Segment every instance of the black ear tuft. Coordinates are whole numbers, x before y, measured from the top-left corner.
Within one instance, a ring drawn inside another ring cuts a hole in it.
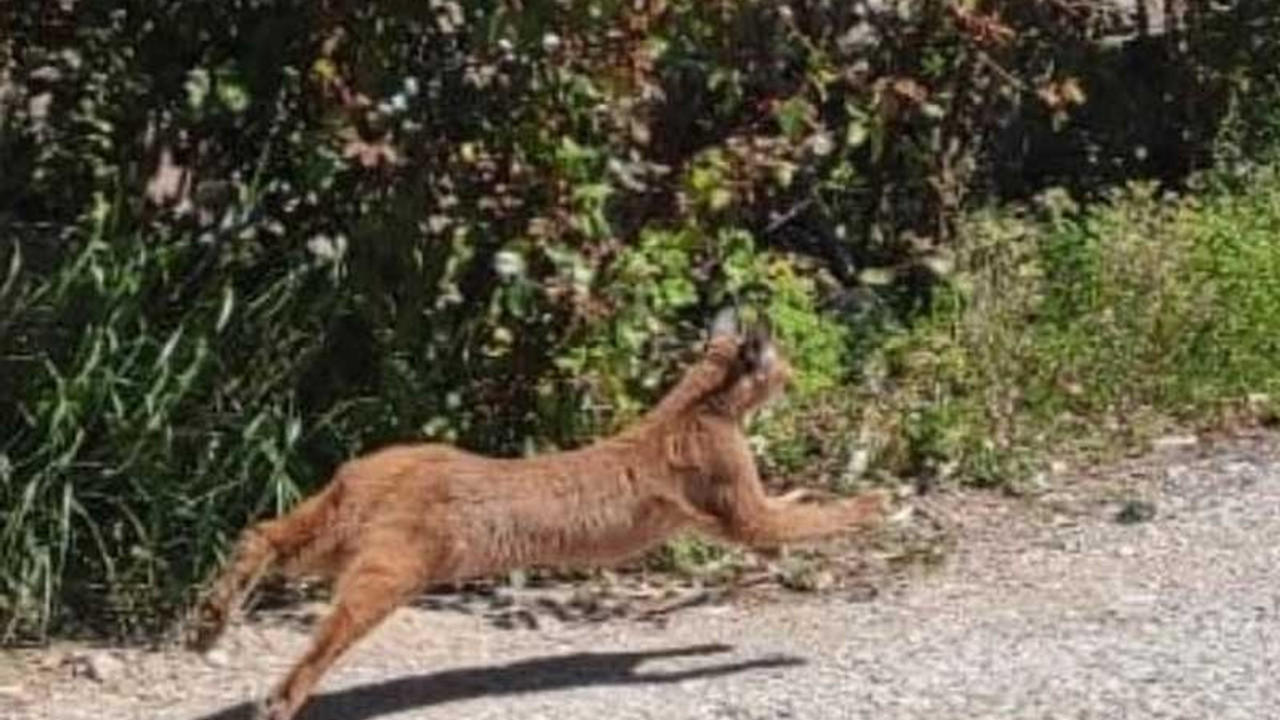
[[[762,325],[756,325],[749,330],[743,343],[740,353],[743,363],[749,371],[768,370],[776,358],[770,333],[767,327]]]

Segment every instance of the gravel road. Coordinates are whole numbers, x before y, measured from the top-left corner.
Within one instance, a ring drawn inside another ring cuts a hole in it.
[[[815,595],[785,594],[770,602],[714,604],[679,610],[659,624],[634,621],[578,622],[539,616],[537,629],[497,627],[486,613],[417,608],[401,611],[331,674],[301,720],[423,719],[767,719],[983,720],[1106,719],[1264,720],[1280,717],[1280,466],[1275,441],[1253,439],[1214,448],[1172,450],[1072,480],[1033,502],[968,495],[935,501],[954,521],[958,547],[941,569],[909,578],[866,602],[841,591]],[[178,720],[239,720],[303,647],[307,635],[297,623],[266,620],[238,626],[225,643],[221,666],[181,653],[58,648],[8,656],[9,676],[0,675],[0,716],[19,719],[160,718]],[[1156,516],[1128,523],[1117,521],[1118,510],[1136,498]],[[83,668],[66,660],[88,654]]]

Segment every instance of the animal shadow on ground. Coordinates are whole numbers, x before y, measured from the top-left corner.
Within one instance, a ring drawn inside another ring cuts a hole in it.
[[[493,628],[503,630],[540,630],[548,620],[567,625],[595,624],[624,619],[662,627],[673,614],[689,608],[724,603],[747,589],[763,584],[759,578],[719,588],[688,588],[656,590],[650,587],[570,588],[551,582],[517,591],[488,584],[472,584],[462,587],[452,587],[424,594],[411,603],[415,607],[435,612],[447,612],[480,619]],[[266,617],[302,632],[311,632],[318,618],[316,606],[302,601],[322,599],[326,594],[271,584],[248,612],[249,617]]]
[[[481,618],[494,628],[505,630],[540,630],[547,619],[563,624],[595,624],[624,619],[663,625],[672,614],[688,608],[722,602],[733,596],[738,588],[703,589],[658,593],[651,590],[639,591],[633,588],[612,588],[608,590],[579,589],[569,592],[553,586],[514,593],[493,588],[481,588],[458,592],[425,595],[415,602],[415,606],[438,612],[450,612]]]
[[[804,665],[803,659],[786,656],[773,656],[668,672],[636,672],[643,662],[666,658],[712,655],[732,651],[732,645],[709,644],[688,647],[648,651],[602,653],[581,653],[524,660],[505,665],[449,670],[362,685],[316,696],[302,710],[298,720],[366,720],[403,711],[485,696],[516,695],[602,685],[668,684],[692,679],[709,678],[756,670]],[[250,703],[242,703],[196,720],[250,720],[256,708]]]

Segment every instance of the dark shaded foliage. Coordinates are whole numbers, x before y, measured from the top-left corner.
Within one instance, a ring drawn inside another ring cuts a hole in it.
[[[845,341],[867,342],[867,316],[905,320],[927,304],[966,206],[1062,183],[1078,189],[1144,175],[1176,182],[1209,160],[1226,124],[1242,148],[1275,136],[1274,117],[1247,118],[1241,94],[1274,91],[1274,32],[1238,42],[1231,27],[1274,27],[1276,13],[1260,0],[1193,14],[1172,33],[1117,47],[1102,41],[1115,25],[1103,4],[1044,1],[731,3],[599,0],[320,2],[277,0],[7,2],[0,11],[0,527],[0,619],[9,638],[111,619],[122,629],[148,629],[166,617],[246,518],[286,506],[351,453],[390,441],[430,436],[501,454],[573,443],[624,420],[654,394],[712,307],[733,299],[761,305],[790,340],[813,393],[857,370]]]

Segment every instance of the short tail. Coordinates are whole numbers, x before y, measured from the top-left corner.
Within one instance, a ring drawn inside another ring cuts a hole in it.
[[[305,500],[284,516],[253,525],[241,534],[231,559],[202,597],[189,621],[186,642],[189,649],[202,653],[208,651],[223,634],[232,615],[264,575],[272,569],[294,574],[321,568],[324,560],[336,550],[332,527],[336,521],[340,503],[341,484],[335,482],[319,493]]]

